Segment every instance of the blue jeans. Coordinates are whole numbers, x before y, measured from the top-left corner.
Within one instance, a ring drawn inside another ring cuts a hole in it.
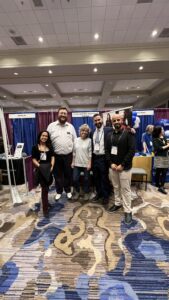
[[[73,183],[74,187],[78,193],[79,191],[80,193],[80,176],[82,171],[84,173],[83,180],[83,189],[85,193],[89,193],[90,189],[89,187],[90,175],[90,170],[89,172],[86,168],[82,167],[74,167],[73,170]]]

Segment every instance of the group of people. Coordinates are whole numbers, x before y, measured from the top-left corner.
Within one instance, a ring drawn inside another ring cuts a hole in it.
[[[64,106],[58,109],[58,120],[50,124],[45,131],[39,133],[37,145],[33,146],[32,153],[33,162],[36,168],[36,175],[42,187],[42,203],[44,215],[48,215],[48,191],[51,180],[51,175],[53,172],[56,188],[56,193],[55,200],[58,201],[61,197],[64,190],[68,199],[78,200],[80,193],[80,176],[83,171],[83,182],[84,200],[89,200],[90,184],[90,171],[92,170],[92,177],[96,192],[96,196],[91,202],[100,203],[107,208],[110,196],[112,192],[112,185],[114,192],[114,205],[107,210],[112,213],[123,207],[125,218],[125,222],[128,224],[132,222],[131,200],[131,174],[132,162],[135,152],[135,134],[130,130],[126,129],[123,123],[123,116],[119,114],[114,114],[111,119],[112,127],[104,127],[102,116],[97,112],[93,117],[93,121],[95,125],[95,130],[91,132],[88,124],[83,124],[79,129],[79,137],[76,136],[76,132],[72,124],[68,123],[68,111]],[[71,189],[72,184],[74,189],[72,196]],[[161,179],[161,175],[159,175],[159,182]]]
[[[154,154],[155,158],[161,157],[161,166],[160,164],[156,167],[155,172],[155,183],[158,190],[160,192],[163,194],[167,194],[167,193],[164,186],[166,181],[166,177],[168,169],[168,165],[165,165],[166,161],[165,159],[163,163],[163,158],[167,158],[167,156],[169,160],[168,150],[169,152],[169,144],[166,139],[164,130],[162,126],[147,125],[145,134],[143,132],[142,138],[143,152],[147,154]]]

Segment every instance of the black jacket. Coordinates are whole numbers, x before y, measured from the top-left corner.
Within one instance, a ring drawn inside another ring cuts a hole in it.
[[[114,129],[113,131],[109,132],[106,138],[105,153],[106,151],[106,158],[109,164],[110,167],[112,163],[119,165],[121,164],[124,168],[124,170],[128,170],[131,169],[132,165],[132,160],[134,156],[135,152],[135,135],[134,135],[130,132],[124,129],[123,129],[116,133]],[[117,155],[111,154],[112,145],[117,147]]]
[[[167,141],[165,137],[163,139],[159,138],[153,138],[153,145],[155,156],[165,156],[163,157],[167,156],[168,152],[168,149],[163,149],[162,147],[166,145],[167,145]]]

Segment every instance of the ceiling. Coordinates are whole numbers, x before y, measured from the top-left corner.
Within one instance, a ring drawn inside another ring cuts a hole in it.
[[[0,106],[6,111],[35,111],[54,110],[63,105],[72,111],[99,110],[106,110],[131,106],[138,108],[151,108],[159,106],[167,106],[169,98],[169,0],[4,0],[0,0]],[[100,36],[97,40],[93,37],[96,33]],[[97,68],[97,72],[93,71]]]

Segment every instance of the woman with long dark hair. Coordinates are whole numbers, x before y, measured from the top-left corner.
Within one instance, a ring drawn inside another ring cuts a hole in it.
[[[38,136],[37,140],[37,144],[32,148],[32,159],[33,163],[36,168],[36,184],[40,183],[41,187],[41,195],[43,212],[44,216],[48,216],[48,194],[49,186],[52,182],[52,173],[55,161],[54,153],[52,148],[50,139],[48,131],[41,131]]]
[[[169,144],[166,139],[164,135],[164,132],[163,127],[159,126],[155,126],[152,134],[153,140],[153,144],[154,152],[155,156],[162,157],[166,157],[168,156]],[[155,181],[157,188],[158,186],[158,191],[164,194],[168,194],[167,193],[164,187],[167,172],[168,168],[166,168],[165,164],[164,166],[161,159],[161,166],[160,166],[156,168]]]

